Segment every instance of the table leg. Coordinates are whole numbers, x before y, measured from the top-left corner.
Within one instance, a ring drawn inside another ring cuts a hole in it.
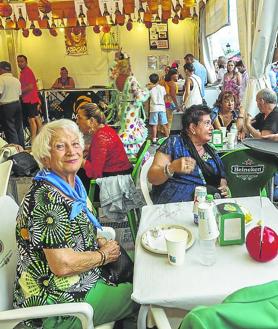
[[[137,329],[146,329],[147,316],[149,308],[149,305],[141,305],[138,316],[137,325]]]

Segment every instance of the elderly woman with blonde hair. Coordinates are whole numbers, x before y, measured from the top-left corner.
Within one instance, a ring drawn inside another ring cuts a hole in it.
[[[41,169],[34,178],[33,182],[20,207],[17,220],[16,229],[17,246],[19,255],[17,265],[16,279],[14,293],[14,304],[17,308],[49,304],[84,301],[92,305],[94,309],[94,324],[99,325],[110,321],[123,320],[127,328],[136,328],[134,321],[134,315],[137,310],[137,305],[131,301],[132,283],[122,283],[117,286],[112,286],[102,278],[102,266],[116,261],[120,255],[120,247],[116,241],[108,241],[104,238],[96,239],[96,229],[101,227],[98,221],[86,207],[86,193],[80,179],[75,175],[81,165],[83,158],[82,154],[84,145],[82,135],[75,123],[66,119],[62,119],[46,124],[36,137],[32,146],[32,152]],[[64,318],[56,317],[39,320],[39,323],[27,323],[27,327],[36,327],[63,329],[81,328],[80,320],[70,317]]]

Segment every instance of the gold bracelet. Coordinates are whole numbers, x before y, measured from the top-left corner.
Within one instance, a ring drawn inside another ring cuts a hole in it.
[[[104,265],[107,259],[105,252],[99,249],[99,251],[102,255],[102,261],[101,266]]]
[[[95,251],[97,252],[101,255],[101,259],[99,263],[99,266],[102,266],[104,262],[104,256],[106,258],[104,253],[102,253],[104,252],[98,249]]]
[[[168,163],[164,168],[164,172],[165,176],[169,177],[167,178],[172,178],[174,174],[174,172],[172,173],[170,172],[169,167],[170,163]]]

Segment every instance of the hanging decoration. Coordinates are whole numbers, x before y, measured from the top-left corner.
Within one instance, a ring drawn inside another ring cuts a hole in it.
[[[69,28],[69,40],[70,38],[71,28],[78,27],[85,28],[92,25],[95,33],[109,33],[112,26],[116,25],[125,26],[128,31],[133,29],[134,22],[140,23],[144,23],[149,30],[154,23],[160,22],[165,23],[170,20],[177,25],[179,21],[192,16],[192,13],[199,13],[200,2],[203,6],[206,1],[194,0],[59,0],[17,1],[12,3],[0,2],[0,29],[21,29],[24,36],[28,36],[26,30],[32,29],[32,33],[36,36],[41,36],[41,29],[48,29],[51,35],[56,36],[57,34],[56,28]],[[84,44],[81,47],[83,50]]]
[[[76,56],[84,55],[87,54],[86,30],[86,29],[87,28],[81,27],[75,27],[71,28],[66,28],[65,31],[65,39],[66,51],[67,55]]]

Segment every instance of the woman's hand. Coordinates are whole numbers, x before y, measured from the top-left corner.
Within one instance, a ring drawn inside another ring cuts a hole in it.
[[[245,131],[243,130],[242,130],[238,132],[238,140],[242,141],[244,139],[246,135]]]
[[[169,164],[169,168],[170,172],[174,172],[178,173],[187,174],[191,173],[194,169],[196,164],[196,162],[193,158],[189,157],[183,157],[173,161]]]
[[[222,178],[221,181],[220,186],[218,188],[221,192],[221,196],[225,198],[227,198],[231,197],[231,193],[229,187],[228,187],[226,179]]]
[[[3,147],[15,147],[17,152],[23,152],[24,150],[22,146],[17,144],[8,144]]]
[[[105,253],[106,257],[106,260],[104,264],[107,264],[115,261],[118,260],[119,257],[121,253],[120,252],[120,247],[117,241],[113,240],[110,240],[105,243],[104,243],[100,249],[101,251]]]
[[[97,242],[100,249],[107,241],[107,239],[103,237],[99,237],[101,238],[97,238]]]

